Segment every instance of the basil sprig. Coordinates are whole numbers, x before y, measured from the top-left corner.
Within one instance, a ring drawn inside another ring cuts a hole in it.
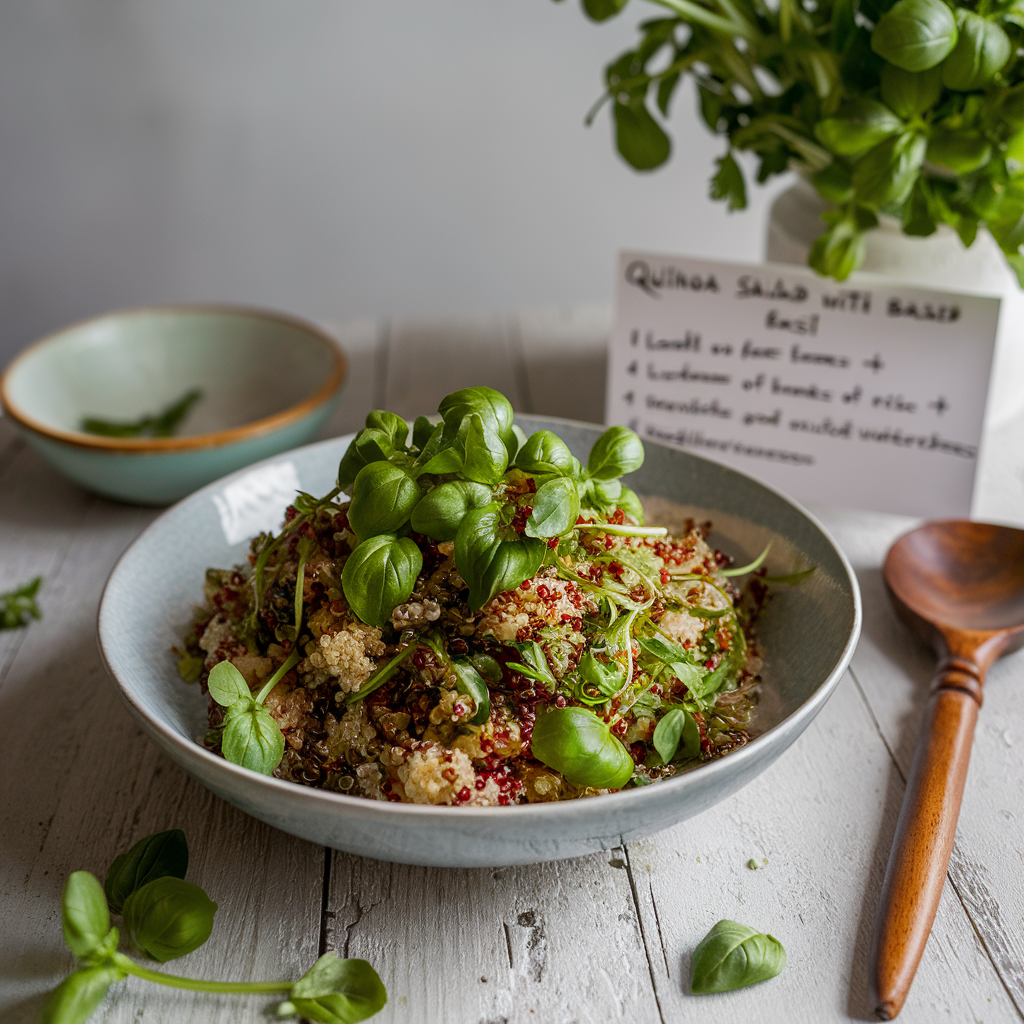
[[[111,910],[119,913],[127,898],[148,883],[168,875],[184,880],[188,865],[188,849],[184,833],[179,829],[173,829],[149,836],[133,846],[126,854],[119,855],[111,865],[104,883],[104,891]]]
[[[80,965],[49,994],[39,1017],[40,1024],[84,1024],[100,1006],[111,986],[131,975],[147,981],[183,989],[216,993],[280,993],[287,998],[277,1006],[277,1017],[301,1016],[325,1024],[355,1024],[379,1012],[387,1002],[386,989],[371,965],[363,960],[348,960],[328,951],[298,981],[221,982],[175,976],[149,969],[118,951],[119,930],[111,925],[107,898],[97,878],[87,871],[75,871],[65,883],[61,904],[63,936]],[[124,922],[137,946],[149,957],[162,961],[189,954],[205,942],[210,934],[217,905],[200,888],[168,872],[147,882],[126,895],[123,908]],[[106,877],[122,888],[139,879],[138,871],[177,870],[188,857],[187,845],[180,830],[173,830],[144,839],[114,861]]]
[[[786,953],[780,942],[772,936],[731,920],[720,920],[696,947],[691,964],[691,990],[695,995],[730,991],[770,979],[781,973],[786,963]]]
[[[393,413],[373,411],[340,462],[337,487],[352,494],[347,519],[358,542],[343,570],[342,587],[349,605],[362,621],[383,628],[396,606],[411,597],[423,562],[413,551],[417,544],[407,535],[411,530],[438,542],[455,542],[455,566],[469,587],[469,608],[477,610],[499,593],[513,588],[537,573],[548,557],[549,544],[572,534],[583,505],[605,514],[620,508],[639,524],[643,513],[636,495],[617,479],[643,463],[643,445],[635,433],[622,425],[610,428],[595,442],[585,469],[552,431],[539,431],[527,439],[516,432],[511,404],[501,393],[486,387],[471,387],[450,394],[439,404],[440,424],[419,416],[411,433],[405,421]],[[520,484],[525,476],[533,480],[535,491],[527,497],[508,486]]]

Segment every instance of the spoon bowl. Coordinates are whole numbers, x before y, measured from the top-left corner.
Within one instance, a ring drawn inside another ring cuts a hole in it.
[[[910,773],[883,886],[871,958],[871,980],[877,1017],[889,1021],[899,1013],[908,993],[937,910],[952,849],[986,671],[997,658],[1024,645],[1024,531],[990,524],[950,520],[928,523],[899,539],[888,552],[882,573],[898,615],[915,632],[934,647],[938,664]]]

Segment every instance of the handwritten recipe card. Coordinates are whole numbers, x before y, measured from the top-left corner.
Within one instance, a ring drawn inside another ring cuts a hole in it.
[[[749,473],[802,500],[928,517],[969,515],[999,310],[999,299],[903,287],[866,275],[855,284],[825,279],[799,267],[731,264],[626,252],[620,258],[616,316],[610,347],[606,422],[629,425],[644,438],[682,447]]]

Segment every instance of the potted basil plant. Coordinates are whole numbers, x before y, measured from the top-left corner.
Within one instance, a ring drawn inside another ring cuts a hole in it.
[[[682,79],[694,79],[701,118],[726,144],[711,179],[710,195],[738,211],[747,205],[747,175],[736,154],[743,153],[759,184],[793,169],[801,174],[797,185],[776,200],[769,229],[768,258],[780,262],[806,262],[819,273],[843,281],[857,268],[896,275],[906,282],[998,293],[1004,298],[994,399],[997,420],[1016,410],[1024,399],[1024,343],[1004,338],[1024,317],[1020,287],[1024,274],[1024,0],[980,0],[976,3],[915,0],[756,0],[645,0],[654,16],[640,23],[637,44],[605,66],[603,93],[587,116],[588,125],[606,105],[610,109],[618,153],[637,171],[651,171],[668,161],[673,146],[665,125]],[[583,11],[596,22],[619,15],[629,0],[582,0]]]

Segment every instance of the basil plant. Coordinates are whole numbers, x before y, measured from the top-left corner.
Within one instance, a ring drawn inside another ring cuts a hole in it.
[[[735,210],[747,206],[745,176],[734,154],[746,150],[756,158],[758,183],[794,168],[803,174],[829,204],[821,235],[810,250],[809,263],[818,272],[842,281],[864,261],[864,237],[883,214],[899,219],[905,235],[929,236],[943,223],[954,229],[965,246],[971,246],[980,227],[987,227],[1024,285],[1024,60],[1024,0],[980,0],[970,3],[921,0],[718,0],[646,0],[665,14],[640,23],[638,44],[605,67],[603,94],[588,116],[588,124],[606,102],[611,108],[618,151],[635,170],[650,171],[668,161],[672,144],[664,126],[681,79],[688,75],[696,82],[701,118],[728,144],[712,178],[710,194]],[[587,17],[600,22],[620,14],[628,0],[581,0]]]

